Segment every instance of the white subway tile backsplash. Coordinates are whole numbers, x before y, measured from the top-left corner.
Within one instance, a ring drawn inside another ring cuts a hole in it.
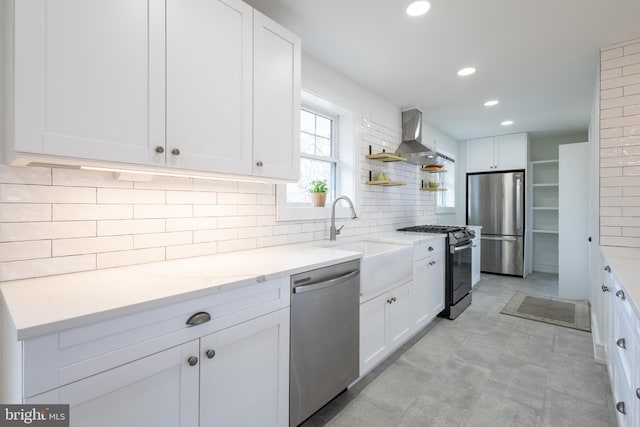
[[[0,184],[0,202],[17,203],[96,203],[96,188],[91,188],[69,187],[53,186],[31,185],[9,184]]]
[[[636,216],[640,216],[640,207],[622,207],[622,214],[617,216],[629,216],[631,217]],[[610,216],[616,216],[614,215],[607,215]]]
[[[640,95],[632,95],[628,96],[624,96],[610,99],[601,99],[600,105],[601,109],[606,109],[618,107],[622,106],[626,106],[640,104]]]
[[[255,227],[237,228],[237,238],[242,238],[261,237],[272,236],[272,226],[263,226],[261,227]]]
[[[52,245],[52,256],[56,257],[61,256],[76,255],[96,253],[127,250],[133,248],[133,236],[128,235],[124,236],[91,237],[87,238],[57,239],[53,240]]]
[[[159,176],[155,176],[149,181],[138,181],[134,183],[134,188],[137,189],[160,190],[174,190],[193,191],[193,178]]]
[[[601,226],[612,226],[633,227],[640,227],[640,217],[601,217]]]
[[[606,90],[614,88],[620,88],[624,87],[625,88],[634,85],[640,84],[640,75],[628,75],[630,76],[625,76],[613,79],[609,79],[605,81],[602,81],[600,86],[602,90]]]
[[[621,207],[600,207],[600,215],[603,216],[626,216],[628,215],[623,215],[623,208]]]
[[[134,265],[137,264],[161,261],[165,260],[165,247],[153,248],[101,253],[97,254],[97,269]]]
[[[612,108],[604,110],[601,110],[600,115],[600,119],[605,119],[624,116],[623,115],[623,107],[615,107],[617,108]]]
[[[97,188],[97,203],[102,204],[165,204],[165,191],[155,190],[144,190],[130,189],[128,190],[120,189]]]
[[[217,254],[217,242],[208,242],[206,243],[199,243],[186,245],[172,246],[166,247],[166,260],[180,259],[199,256],[200,256]]]
[[[238,215],[238,206],[234,205],[193,205],[193,217],[211,217],[230,216],[234,216]]]
[[[252,227],[257,225],[257,221],[256,216],[238,216],[236,217],[221,217],[217,219],[217,224],[218,228],[231,228],[248,227]]]
[[[640,227],[622,227],[621,234],[621,236],[628,237],[640,237]]]
[[[218,242],[218,252],[221,253],[252,249],[257,248],[257,238],[248,238],[246,239],[238,239],[234,240],[222,241]]]
[[[238,230],[234,228],[228,228],[226,229],[198,230],[193,231],[193,243],[198,243],[238,239]],[[256,237],[254,236],[243,236],[246,237]]]
[[[621,188],[621,194],[619,194],[626,197],[633,196],[640,196],[640,186],[626,186]]]
[[[36,240],[34,241],[0,243],[0,262],[46,258],[51,257],[51,240]]]
[[[627,45],[623,47],[623,54],[626,56],[633,55],[639,53],[640,53],[640,42],[636,43],[635,43]],[[640,63],[640,60],[636,62]]]
[[[97,221],[97,236],[120,235],[129,235],[150,233],[165,232],[165,219],[133,219],[131,220],[103,220]]]
[[[634,64],[622,67],[622,75],[627,76],[625,75],[639,74],[640,72],[640,63],[636,64]]]
[[[132,236],[133,238],[133,249],[138,249],[156,247],[165,247],[179,245],[190,244],[193,240],[192,231],[185,231],[181,232],[154,233],[146,234],[140,234]]]
[[[11,184],[22,184],[51,185],[51,169],[39,167],[12,167],[8,166],[3,163],[0,163],[0,183]]]
[[[626,116],[636,115],[640,115],[640,103],[639,105],[635,105],[627,106],[623,107],[623,115]]]
[[[636,125],[640,124],[640,115],[636,116],[629,116],[621,117],[606,119],[601,119],[601,129],[614,128],[629,126]]]
[[[623,166],[623,161],[622,157],[601,157],[600,162],[600,167],[603,168],[618,167]]]
[[[623,90],[620,86],[615,88],[609,89],[605,89],[601,90],[600,98],[603,100],[614,98],[618,98],[623,96]]]
[[[623,47],[620,47],[616,48],[602,51],[600,57],[601,61],[604,61],[616,58],[622,57],[623,55]]]
[[[618,78],[623,76],[623,67],[617,67],[619,68],[615,68],[601,72],[601,81]]]
[[[166,200],[167,204],[194,204],[208,205],[217,203],[217,194],[213,192],[189,191],[167,191],[166,196]]]
[[[218,192],[222,192],[231,193],[238,192],[238,182],[222,180],[195,179],[193,181],[193,191]]]
[[[619,128],[609,128],[601,129],[600,132],[600,138],[613,138],[622,137],[623,135],[623,131],[622,127],[617,127]]]
[[[194,217],[195,218],[166,218],[166,231],[175,231],[198,230],[213,229],[217,228],[217,218],[207,217],[198,218]]]
[[[96,270],[96,255],[91,254],[89,255],[82,255],[63,257],[47,258],[0,263],[0,281],[18,280],[19,279],[48,276],[76,272],[92,270]]]
[[[257,198],[256,194],[232,193],[218,193],[218,203],[224,205],[235,204],[233,205],[248,204],[252,204],[252,205],[257,203]]]
[[[601,226],[600,229],[600,234],[604,236],[621,236],[622,234],[622,227],[615,227]]]
[[[52,213],[51,204],[38,204],[16,203],[0,203],[0,222],[23,222],[46,221],[51,220]]]
[[[53,239],[60,239],[78,237],[87,237],[96,235],[96,221],[79,221],[57,222],[46,222],[0,223],[0,242],[21,241]]]
[[[607,167],[605,168],[601,168],[600,171],[600,177],[618,177],[623,175],[622,170],[623,172],[623,167]]]
[[[257,247],[265,247],[283,245],[287,244],[287,235],[281,235],[277,236],[257,237]],[[315,239],[317,240],[321,239],[325,237],[320,237]]]
[[[635,85],[625,86],[623,92],[624,96],[629,96],[633,95],[640,94],[640,84],[633,84]],[[632,75],[634,76],[630,76],[627,78],[632,78],[636,79],[640,82],[640,75]]]
[[[604,246],[612,246],[633,247],[640,247],[640,238],[628,237],[619,237],[605,236],[601,236],[600,240],[600,244]]]
[[[178,218],[191,217],[193,209],[192,205],[135,205],[133,208],[133,216],[135,219],[152,218]]]
[[[619,186],[617,187],[601,187],[600,192],[600,196],[603,197],[619,197],[623,195],[623,187]],[[627,188],[629,187],[625,187],[625,189]]]
[[[601,60],[601,70],[606,70],[619,67],[629,65],[636,64],[640,63],[640,53],[638,54],[634,54],[626,55],[621,57],[608,60]]]
[[[82,220],[126,219],[133,219],[133,205],[109,205],[87,204],[52,204],[53,212],[52,219],[55,221]]]
[[[246,182],[238,182],[238,193],[263,194],[275,194],[275,185],[271,184],[266,184]]]

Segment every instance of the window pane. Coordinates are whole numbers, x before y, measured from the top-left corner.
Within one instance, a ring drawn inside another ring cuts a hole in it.
[[[320,156],[332,157],[331,156],[331,140],[319,137],[317,137],[316,140],[316,154]]]
[[[315,114],[302,110],[301,111],[301,130],[315,135],[316,126],[315,128]]]
[[[300,135],[301,153],[315,154],[315,140],[314,136],[303,132],[302,131]]]
[[[329,192],[327,198],[328,201],[333,199],[335,187],[334,174],[334,169],[335,165],[333,162],[323,161],[312,159],[300,158],[300,180],[295,184],[287,184],[287,203],[311,203],[311,198],[308,192],[309,184],[310,180],[323,179],[327,180]]]
[[[325,138],[331,138],[332,124],[331,120],[321,116],[316,116],[316,134]]]

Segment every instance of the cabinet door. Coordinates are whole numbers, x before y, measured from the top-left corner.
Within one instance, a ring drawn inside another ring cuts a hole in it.
[[[163,0],[32,0],[15,2],[15,59],[14,66],[15,150],[19,152],[123,162],[150,163],[153,151],[149,148],[164,144],[164,116],[165,102],[164,91],[165,9]]]
[[[300,38],[254,9],[254,107],[253,148],[254,174],[260,176],[285,179],[295,181],[299,180],[299,144],[301,48]]]
[[[470,173],[475,172],[492,171],[495,165],[494,158],[494,137],[489,137],[487,138],[480,138],[466,141],[466,171]]]
[[[251,174],[252,118],[252,8],[240,0],[168,0],[167,5],[167,141],[166,148],[167,164],[186,168],[230,173]],[[172,154],[175,150],[180,150],[178,155]]]
[[[429,258],[427,280],[429,293],[428,297],[430,314],[429,312],[429,318],[432,319],[436,317],[444,308],[445,300],[445,263],[444,254],[440,254]]]
[[[289,348],[289,309],[286,308],[237,325],[205,337],[201,338],[200,424],[204,426],[288,426],[289,416],[288,406]],[[211,350],[215,351],[215,355],[206,353]]]
[[[389,295],[391,303],[387,305],[388,340],[389,350],[393,349],[402,343],[409,335],[412,330],[412,323],[410,317],[410,288],[409,284],[405,284],[390,291]]]
[[[73,427],[137,427],[141,426],[198,427],[198,390],[199,372],[198,365],[190,366],[187,359],[198,356],[199,347],[198,340],[186,343],[56,389],[29,399],[26,403],[70,403],[70,420]]]
[[[414,263],[413,277],[411,299],[411,315],[413,323],[418,330],[430,321],[431,309],[429,300],[430,294],[428,276],[428,266],[431,261],[430,257],[425,259],[422,259]]]
[[[362,375],[384,358],[388,354],[386,308],[388,304],[389,294],[383,294],[360,305],[360,374]]]
[[[495,137],[495,149],[494,153],[496,169],[499,170],[525,169],[527,162],[527,136],[523,133],[518,134],[512,134],[499,136]]]

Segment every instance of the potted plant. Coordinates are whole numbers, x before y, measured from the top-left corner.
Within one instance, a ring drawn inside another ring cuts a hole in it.
[[[312,201],[312,206],[317,207],[324,207],[326,202],[327,190],[328,189],[326,180],[312,180],[309,184],[309,190],[308,190],[311,195]]]

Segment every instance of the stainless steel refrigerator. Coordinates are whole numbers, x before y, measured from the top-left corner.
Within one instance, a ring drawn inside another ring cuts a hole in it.
[[[524,171],[467,174],[467,224],[482,226],[481,235],[481,271],[491,273],[519,276],[523,277],[524,267],[524,245],[525,223],[524,213],[525,203],[524,199],[525,177]]]

